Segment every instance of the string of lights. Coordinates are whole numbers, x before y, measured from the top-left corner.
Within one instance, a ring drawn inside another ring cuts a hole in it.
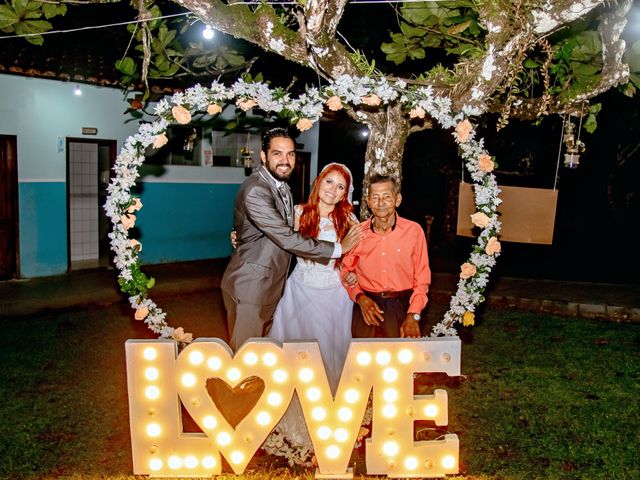
[[[142,20],[139,19],[114,23],[102,25],[97,25],[74,28],[75,29],[53,30],[39,33],[19,34],[17,35],[1,36],[0,40],[48,35],[60,33],[69,33],[86,30],[90,30],[106,28],[117,26],[123,26],[131,24],[136,24],[158,20],[183,16],[188,16],[193,15],[190,11],[181,13],[149,18]]]

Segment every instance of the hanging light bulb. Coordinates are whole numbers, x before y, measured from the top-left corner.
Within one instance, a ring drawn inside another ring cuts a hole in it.
[[[82,91],[78,85],[76,85],[73,91],[74,95],[79,96],[83,95],[82,94]]]
[[[213,28],[209,25],[206,25],[204,29],[202,31],[202,36],[207,40],[211,40],[214,36],[214,32]]]

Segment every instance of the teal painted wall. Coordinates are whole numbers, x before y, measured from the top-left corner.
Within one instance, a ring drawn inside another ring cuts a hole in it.
[[[142,243],[143,249],[140,256],[144,263],[160,263],[164,262],[227,257],[231,252],[229,237],[233,222],[233,203],[240,184],[196,184],[174,183],[143,183],[140,197],[144,206],[137,214],[136,226],[138,230],[136,237]]]
[[[20,232],[20,252],[21,272],[23,277],[44,276],[58,274],[67,270],[67,240],[66,187],[65,182],[30,182],[19,184]]]
[[[0,74],[0,134],[17,136],[19,199],[19,273],[22,278],[64,274],[68,267],[66,184],[66,138],[78,138],[116,140],[118,151],[128,136],[136,133],[139,124],[122,113],[129,107],[120,89],[81,85],[82,96],[73,95],[73,83]],[[230,254],[228,234],[231,228],[233,203],[239,185],[244,179],[243,169],[234,168],[166,166],[159,176],[148,176],[141,179],[144,206],[138,223],[140,238],[144,243],[143,262],[150,263],[222,257]],[[82,127],[98,128],[97,136],[82,136]]]

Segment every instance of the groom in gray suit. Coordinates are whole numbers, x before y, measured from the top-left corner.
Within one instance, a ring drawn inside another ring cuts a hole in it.
[[[290,190],[286,182],[290,177],[295,166],[296,155],[294,142],[286,129],[276,128],[266,133],[262,140],[261,167],[244,181],[237,195],[234,206],[234,228],[236,232],[236,246],[222,279],[221,287],[226,311],[231,348],[237,350],[249,337],[261,337],[267,334],[273,313],[282,294],[292,254],[320,262],[339,257],[351,249],[363,236],[362,229],[356,224],[339,244],[303,237],[294,231],[293,205]]]

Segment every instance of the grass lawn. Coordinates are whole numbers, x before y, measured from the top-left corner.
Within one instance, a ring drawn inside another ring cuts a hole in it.
[[[461,478],[489,480],[542,479],[639,479],[640,475],[640,325],[618,324],[503,311],[487,311],[479,325],[463,339],[462,378],[445,380],[449,398],[449,430],[460,436]],[[127,307],[116,306],[87,312],[68,312],[31,318],[3,319],[4,335],[0,338],[3,366],[0,375],[2,406],[0,413],[0,478],[132,479],[124,347],[127,338],[152,338],[141,324],[130,322]],[[310,472],[274,468],[271,458],[242,479],[289,478],[314,478]],[[222,335],[216,331],[198,332],[197,313],[181,322],[201,336]],[[427,384],[425,394],[433,387]]]

